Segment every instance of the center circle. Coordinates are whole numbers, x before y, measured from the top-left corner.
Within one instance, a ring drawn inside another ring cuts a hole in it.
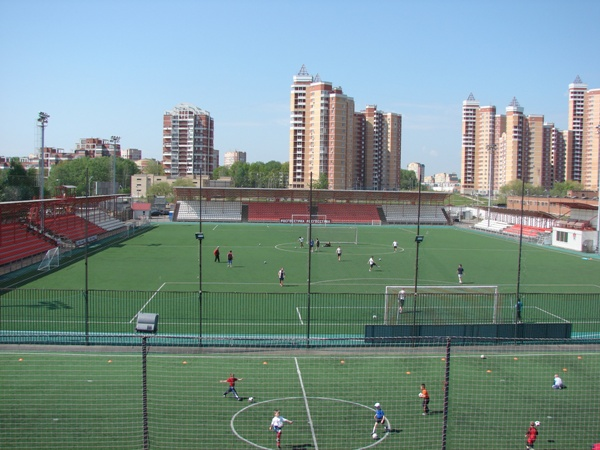
[[[285,397],[255,402],[248,405],[241,409],[233,415],[230,422],[230,426],[233,433],[237,438],[256,448],[267,450],[272,447],[266,447],[243,437],[236,429],[235,422],[240,414],[247,412],[252,408],[263,406],[269,403],[290,401],[291,400],[301,400],[305,401],[312,400],[324,401],[347,404],[366,409],[373,413],[376,411],[373,408],[361,403],[340,399],[324,397]],[[389,433],[382,433],[380,438],[379,438],[367,445],[358,445],[355,450],[366,449],[375,447],[389,437]],[[309,422],[312,433],[312,439],[316,441],[317,437],[315,434],[310,421]],[[367,429],[370,430],[374,422],[372,419],[367,425]],[[387,426],[393,430],[391,423],[386,416]]]

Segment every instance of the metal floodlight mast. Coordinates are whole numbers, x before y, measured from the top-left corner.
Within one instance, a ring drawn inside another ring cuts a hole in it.
[[[492,171],[493,167],[492,165],[493,153],[496,149],[496,144],[488,144],[487,146],[489,163],[488,161],[488,228],[490,227],[491,213],[491,202],[493,190],[493,180]]]
[[[38,119],[37,118],[38,123],[41,128],[41,143],[39,163],[39,197],[42,201],[44,198],[44,184],[45,170],[44,149],[45,145],[44,141],[45,135],[45,128],[48,122],[50,115],[44,112],[39,112]]]
[[[111,136],[111,139],[110,139],[113,144],[112,165],[112,186],[111,191],[112,195],[117,193],[116,182],[116,151],[117,145],[120,141],[120,137],[118,136]]]

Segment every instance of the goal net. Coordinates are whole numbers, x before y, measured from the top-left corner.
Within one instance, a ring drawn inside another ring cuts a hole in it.
[[[56,247],[47,251],[39,266],[38,267],[38,271],[49,270],[55,268],[59,266],[60,258],[60,248]]]
[[[358,228],[350,226],[334,226],[336,225],[318,226],[312,225],[311,229],[313,240],[319,239],[321,247],[322,246],[327,243],[336,244],[358,244]],[[308,243],[309,228],[306,232]]]
[[[416,295],[414,286],[385,286],[385,311],[384,324],[389,325],[413,323],[413,316],[417,315],[419,324],[465,324],[502,323],[502,317],[501,302],[497,286],[458,285],[454,286],[417,286]],[[512,311],[506,314],[512,320]]]

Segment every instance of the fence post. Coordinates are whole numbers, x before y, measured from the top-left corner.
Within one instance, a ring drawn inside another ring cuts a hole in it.
[[[142,348],[142,393],[143,435],[143,450],[149,450],[150,446],[149,441],[148,416],[147,401],[147,355],[146,336],[143,336],[142,339],[141,350]]]
[[[441,450],[446,450],[447,433],[448,423],[449,398],[450,376],[450,367],[451,345],[451,338],[447,336],[446,353],[445,370],[444,393],[443,421],[442,439],[442,443]]]

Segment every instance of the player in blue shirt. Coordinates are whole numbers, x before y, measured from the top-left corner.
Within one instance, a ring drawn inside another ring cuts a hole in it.
[[[390,430],[387,423],[384,411],[381,408],[381,407],[380,403],[375,403],[375,416],[374,414],[375,423],[371,434],[375,434],[377,428],[380,424],[384,426],[386,432],[389,432]]]

